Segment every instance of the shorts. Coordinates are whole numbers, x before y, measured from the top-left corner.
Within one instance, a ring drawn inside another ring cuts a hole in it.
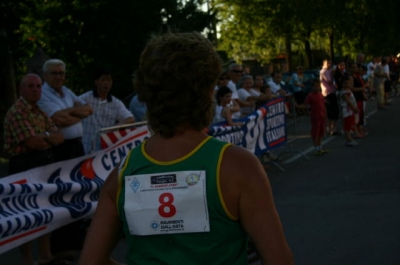
[[[346,131],[350,131],[354,129],[355,123],[355,117],[356,116],[353,115],[343,118],[343,130]]]
[[[311,117],[311,130],[310,134],[312,138],[314,138],[323,137],[325,132],[325,117]]]
[[[327,116],[329,120],[337,121],[339,118],[339,113],[340,113],[337,96],[336,95],[335,93],[331,93],[326,96],[325,99],[326,100],[325,105],[327,113]]]

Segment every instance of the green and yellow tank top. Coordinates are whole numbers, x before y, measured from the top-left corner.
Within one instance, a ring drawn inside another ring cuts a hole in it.
[[[144,150],[145,142],[130,152],[120,167],[117,200],[117,207],[128,244],[126,263],[130,265],[137,264],[141,265],[158,264],[224,264],[247,264],[247,236],[237,219],[228,212],[222,197],[219,182],[220,165],[224,151],[230,144],[222,142],[212,137],[208,137],[188,154],[180,159],[168,162],[162,162],[152,159]]]

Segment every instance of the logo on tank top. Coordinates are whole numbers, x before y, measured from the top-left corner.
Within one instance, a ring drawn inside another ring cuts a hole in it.
[[[138,181],[136,177],[132,180],[132,181],[130,185],[131,188],[134,193],[136,193],[140,186],[140,182]]]
[[[186,183],[190,186],[194,185],[198,183],[200,179],[200,176],[197,174],[193,173],[193,174],[188,175],[186,179]]]

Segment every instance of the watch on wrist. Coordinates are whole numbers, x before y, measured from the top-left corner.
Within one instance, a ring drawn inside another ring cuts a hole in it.
[[[47,131],[46,131],[43,133],[47,136],[45,137],[49,137],[50,135],[51,134]]]

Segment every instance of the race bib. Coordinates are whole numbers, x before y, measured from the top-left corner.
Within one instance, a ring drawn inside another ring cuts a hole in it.
[[[151,235],[173,233],[183,233],[206,232],[210,232],[206,192],[206,178],[205,171],[180,171],[178,172],[172,172],[125,176],[125,202],[124,209],[129,229],[131,235]]]

